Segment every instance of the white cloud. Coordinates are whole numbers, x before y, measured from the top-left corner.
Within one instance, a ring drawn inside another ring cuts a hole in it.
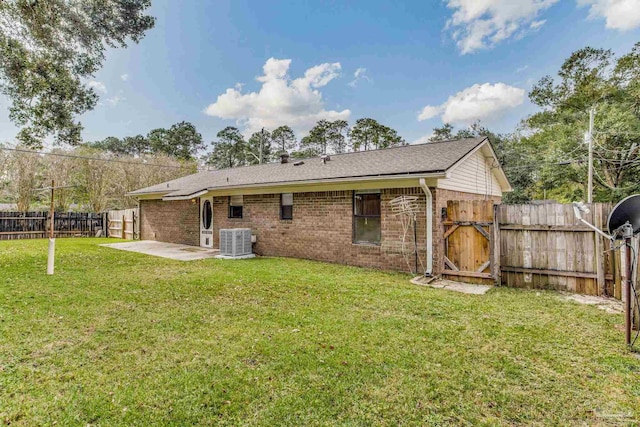
[[[114,107],[120,103],[120,102],[125,100],[125,98],[118,95],[116,95],[112,97],[106,99],[105,102],[108,106]]]
[[[537,21],[532,21],[529,26],[531,30],[536,30],[542,27],[547,21],[545,20],[535,20]]]
[[[288,125],[298,132],[307,132],[319,119],[336,120],[349,118],[351,112],[347,109],[340,111],[326,110],[322,94],[319,90],[340,75],[341,63],[325,63],[309,68],[302,77],[291,79],[287,74],[292,60],[269,58],[263,66],[263,75],[255,79],[263,84],[257,92],[242,93],[242,85],[236,84],[234,88],[229,88],[204,110],[207,115],[224,119],[234,119],[247,134],[265,127],[271,129],[284,124]]]
[[[605,18],[607,28],[624,31],[640,27],[640,0],[578,0],[578,5],[582,7],[585,6],[590,6],[589,13],[589,18],[596,19],[601,18]]]
[[[434,132],[430,132],[432,133],[425,135],[410,142],[411,145],[418,144],[422,144],[430,142],[430,137],[431,139],[434,135]]]
[[[453,10],[452,16],[447,22],[446,28],[451,30],[452,36],[462,54],[472,53],[477,50],[489,48],[511,37],[521,37],[528,31],[539,29],[544,24],[546,20],[536,20],[539,14],[560,0],[447,0],[447,7]]]
[[[93,88],[95,91],[100,93],[105,94],[107,93],[107,89],[105,85],[101,82],[93,80],[92,80],[87,83],[88,88]]]
[[[127,73],[120,75],[120,79],[123,81],[127,81],[129,77],[129,75]]]
[[[419,115],[418,118],[419,121],[427,120],[437,116],[441,114],[442,110],[442,106],[431,106],[427,105],[429,106],[425,106]]]
[[[524,102],[525,90],[502,83],[491,84],[486,83],[482,84],[476,84],[461,91],[454,95],[449,97],[447,101],[437,106],[426,105],[417,117],[421,121],[440,116],[444,123],[454,123],[469,124],[477,120],[495,118],[499,116],[506,110],[520,105]]]
[[[528,64],[525,65],[516,69],[516,73],[521,73],[525,71],[529,68]]]
[[[363,80],[371,83],[372,79],[368,76],[366,68],[361,67],[356,69],[354,73],[354,79],[348,83],[349,86],[354,87],[355,87],[360,80]]]

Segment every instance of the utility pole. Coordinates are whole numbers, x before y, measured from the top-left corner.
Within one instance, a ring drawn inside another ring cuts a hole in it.
[[[48,275],[54,275],[55,244],[54,229],[54,214],[55,216],[54,207],[54,200],[55,182],[56,181],[52,180],[51,185],[51,192],[50,215],[49,213],[50,221],[50,225],[49,244],[48,249],[47,272]]]
[[[261,131],[260,145],[259,150],[259,164],[262,164],[263,162],[263,155],[264,137],[265,132],[264,127],[263,127]]]
[[[589,112],[589,130],[587,134],[585,134],[586,141],[588,145],[588,179],[587,202],[592,204],[593,190],[593,133],[594,123],[595,109],[596,108],[592,107]]]
[[[55,203],[55,189],[71,188],[75,186],[60,186],[56,187],[54,179],[51,182],[51,187],[46,187],[34,189],[34,191],[38,191],[51,190],[51,196],[49,216],[50,223],[48,252],[47,269],[47,275],[54,275],[55,246],[55,228],[54,224],[55,210],[54,211]]]

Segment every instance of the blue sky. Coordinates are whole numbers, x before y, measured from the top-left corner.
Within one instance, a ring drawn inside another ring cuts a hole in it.
[[[185,120],[194,123],[208,144],[223,127],[234,124],[247,133],[263,127],[291,124],[301,136],[318,118],[347,118],[352,124],[359,117],[371,117],[398,130],[409,143],[422,139],[448,119],[461,127],[479,118],[490,129],[502,132],[513,131],[520,120],[535,110],[526,97],[531,85],[545,74],[554,74],[570,52],[586,46],[610,48],[619,53],[627,53],[640,37],[640,0],[456,0],[392,2],[375,0],[359,1],[185,1],[153,0],[151,14],[157,17],[157,24],[137,46],[109,51],[103,68],[90,83],[101,96],[100,106],[81,117],[86,141],[137,134]],[[7,100],[0,100],[0,141],[11,141],[17,130],[8,122]]]

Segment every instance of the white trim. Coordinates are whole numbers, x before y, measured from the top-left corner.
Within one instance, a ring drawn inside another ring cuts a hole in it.
[[[205,190],[203,190],[196,193],[190,194],[192,195],[180,196],[176,196],[170,197],[172,196],[162,197],[163,202],[164,201],[173,201],[188,200],[199,197],[207,193],[209,191]]]

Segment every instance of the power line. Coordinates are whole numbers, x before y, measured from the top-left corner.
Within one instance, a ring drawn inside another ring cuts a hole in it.
[[[86,156],[77,155],[66,153],[47,152],[22,149],[17,148],[3,147],[0,146],[1,150],[32,154],[54,156],[78,159],[89,160],[111,163],[117,163],[134,165],[138,166],[142,165],[147,166],[163,168],[184,169],[188,168],[188,166],[180,165],[165,165],[153,163],[139,162],[115,159],[109,159]],[[209,171],[212,169],[206,168],[195,168],[199,171]]]

